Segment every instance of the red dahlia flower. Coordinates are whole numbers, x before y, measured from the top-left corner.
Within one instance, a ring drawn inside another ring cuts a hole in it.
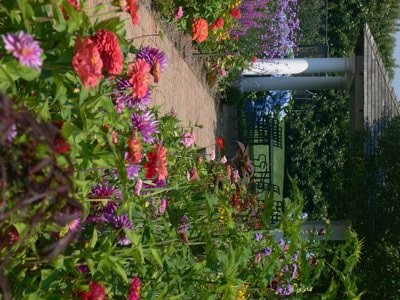
[[[129,82],[132,86],[132,98],[141,98],[145,96],[148,90],[150,82],[149,71],[150,73],[150,67],[148,63],[143,59],[136,59],[134,63],[128,66],[129,68],[128,76],[130,76]]]
[[[103,66],[103,62],[101,59],[96,43],[90,38],[86,38],[82,41],[78,36],[75,47],[75,53],[72,62],[74,68],[80,79],[85,87],[86,89],[89,85],[94,88],[98,83],[98,79],[103,77],[101,70]]]
[[[234,8],[230,11],[230,15],[235,19],[241,18],[240,17],[241,15],[240,10],[239,8]]]
[[[193,20],[192,25],[192,40],[197,42],[200,43],[205,41],[208,35],[208,25],[206,20],[202,18],[198,18],[198,19]]]
[[[54,141],[55,148],[58,153],[62,154],[67,153],[71,146],[67,141],[62,138],[56,138]]]
[[[217,18],[211,26],[211,28],[210,26],[211,30],[220,29],[223,27],[224,23],[224,19],[222,18]]]
[[[224,146],[224,141],[222,137],[216,137],[216,145],[218,149],[222,149]]]
[[[152,152],[147,153],[148,162],[143,165],[146,170],[145,179],[165,180],[168,175],[167,168],[166,148],[159,144],[157,144]]]
[[[117,75],[121,73],[123,68],[123,57],[121,49],[117,37],[113,32],[103,29],[97,31],[93,39],[97,46],[101,58],[103,62],[103,66],[108,72],[108,73]]]

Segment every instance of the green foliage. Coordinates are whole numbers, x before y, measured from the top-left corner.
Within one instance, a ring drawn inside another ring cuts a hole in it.
[[[325,18],[326,14],[325,7],[325,0],[298,0],[299,10],[298,14],[300,22],[300,35],[301,45],[316,45],[325,43]]]
[[[396,30],[396,23],[400,16],[400,5],[398,1],[394,0],[383,0],[363,1],[355,0],[349,1],[345,0],[329,1],[329,41],[332,56],[337,56],[348,55],[353,52],[359,35],[364,23],[368,23],[377,45],[384,64],[391,77],[393,77],[393,69],[395,66],[394,52],[395,42],[393,35]]]
[[[327,193],[333,183],[332,181],[335,175],[344,163],[344,150],[348,143],[349,119],[348,96],[346,92],[330,90],[332,91],[319,91],[312,100],[313,106],[311,110],[307,107],[297,109],[289,112],[286,118],[286,155],[285,160],[288,175],[292,176],[298,183],[299,187],[304,193],[306,201],[306,210],[314,217],[319,218],[327,216],[328,205],[326,201]]]

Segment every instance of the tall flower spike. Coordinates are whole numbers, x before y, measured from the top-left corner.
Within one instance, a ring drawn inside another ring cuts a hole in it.
[[[20,64],[36,69],[40,69],[42,65],[42,60],[41,56],[43,51],[40,47],[39,43],[32,38],[34,37],[21,31],[16,34],[9,33],[2,36],[3,41],[5,45],[5,49],[11,53],[14,57],[18,58]]]

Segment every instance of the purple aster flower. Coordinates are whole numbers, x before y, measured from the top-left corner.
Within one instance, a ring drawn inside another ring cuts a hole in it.
[[[2,38],[5,44],[5,49],[11,53],[15,57],[19,59],[20,64],[28,66],[39,70],[42,65],[42,61],[41,56],[43,51],[40,47],[38,42],[33,39],[33,36],[21,31],[16,34],[10,33],[3,35]]]
[[[299,252],[297,251],[294,252],[293,260],[296,261],[297,261],[299,256]]]
[[[296,277],[298,268],[297,264],[293,263],[295,264],[292,264],[292,272],[291,277],[292,279]]]
[[[149,111],[143,114],[133,113],[131,117],[132,123],[134,129],[141,132],[143,139],[146,143],[152,143],[154,142],[154,138],[152,135],[159,132],[158,131],[157,126],[158,122],[154,118],[153,114]]]
[[[263,250],[263,254],[266,256],[268,256],[272,253],[272,249],[268,247],[267,247]]]
[[[93,198],[100,197],[110,197],[114,196],[119,199],[122,199],[122,195],[121,191],[117,188],[109,185],[106,183],[100,183],[102,184],[97,184],[91,188],[91,190],[89,194],[89,197]]]
[[[126,214],[122,214],[122,215],[117,216],[110,219],[110,223],[114,228],[119,229],[127,229],[132,230],[133,226],[131,222]],[[117,239],[119,244],[125,246],[131,244],[131,242],[123,231],[118,234]]]
[[[164,71],[166,69],[167,65],[167,58],[165,52],[161,51],[158,49],[149,46],[147,47],[142,48],[137,52],[136,57],[138,59],[143,59],[149,64],[151,69],[150,72],[153,75],[155,83],[157,83],[159,78],[159,73]]]
[[[101,216],[95,215],[88,215],[85,221],[87,222],[85,223],[102,223],[107,221],[107,219],[103,216],[105,215],[99,215]]]
[[[69,221],[68,226],[69,231],[75,231],[75,232],[80,230],[82,227],[80,218],[75,218],[77,219],[73,219],[70,223]]]
[[[135,178],[133,177],[137,177],[140,169],[140,165],[133,164],[128,166],[127,165],[126,170],[128,179],[131,180]]]
[[[261,233],[256,233],[255,236],[255,240],[258,242],[259,241],[263,238],[263,234]]]
[[[181,219],[181,224],[178,228],[178,233],[186,233],[189,228],[190,228],[189,219],[187,215],[185,214]]]
[[[166,69],[167,65],[167,58],[165,52],[159,50],[159,49],[148,46],[149,47],[143,47],[137,52],[136,56],[137,60],[139,58],[143,59],[147,62],[148,62],[151,67],[156,63],[160,63],[160,71],[164,71]]]
[[[290,295],[293,293],[293,287],[290,285],[288,285],[284,287],[278,287],[277,290],[276,290],[279,295],[289,296]]]
[[[89,272],[89,268],[88,265],[84,264],[78,264],[80,265],[76,265],[75,267],[77,271],[81,273],[85,273]]]
[[[108,201],[104,207],[103,209],[103,213],[107,215],[115,215],[117,210],[119,206],[118,204],[113,201]]]
[[[12,144],[12,143],[15,138],[17,134],[16,126],[17,125],[13,124],[7,129],[5,136],[5,143],[8,145]]]
[[[118,216],[116,216],[111,220],[110,221],[112,222],[110,222],[113,227],[117,229],[133,229],[133,226],[127,214],[122,214]]]

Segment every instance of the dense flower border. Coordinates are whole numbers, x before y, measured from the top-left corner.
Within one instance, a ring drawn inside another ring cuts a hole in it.
[[[135,49],[126,39],[120,16],[92,23],[88,13],[96,11],[76,1],[32,1],[0,3],[0,23],[11,25],[0,29],[3,42],[0,46],[0,89],[12,102],[2,101],[0,108],[1,205],[0,268],[1,289],[6,298],[30,298],[127,299],[176,297],[261,298],[310,292],[326,266],[326,241],[312,238],[317,232],[310,232],[311,239],[302,239],[300,233],[303,200],[294,185],[295,199],[286,202],[281,224],[282,239],[275,238],[272,231],[277,229],[270,221],[273,210],[273,195],[260,200],[255,196],[251,178],[253,169],[248,148],[239,142],[237,155],[231,159],[225,156],[226,146],[221,136],[215,140],[215,151],[199,155],[192,128],[181,128],[174,112],[163,115],[151,103],[151,89],[167,67],[167,57],[161,50],[150,47]],[[336,274],[348,253],[359,244],[356,237],[350,233],[345,246],[332,250],[341,254],[333,260],[330,272]],[[136,26],[139,21],[137,0],[107,4],[116,11],[129,13],[131,22]],[[205,38],[205,22],[200,22],[197,35],[198,40]],[[237,4],[230,8],[231,17],[238,18]],[[341,279],[345,280],[352,268],[344,268]],[[216,31],[227,24],[216,20]]]

